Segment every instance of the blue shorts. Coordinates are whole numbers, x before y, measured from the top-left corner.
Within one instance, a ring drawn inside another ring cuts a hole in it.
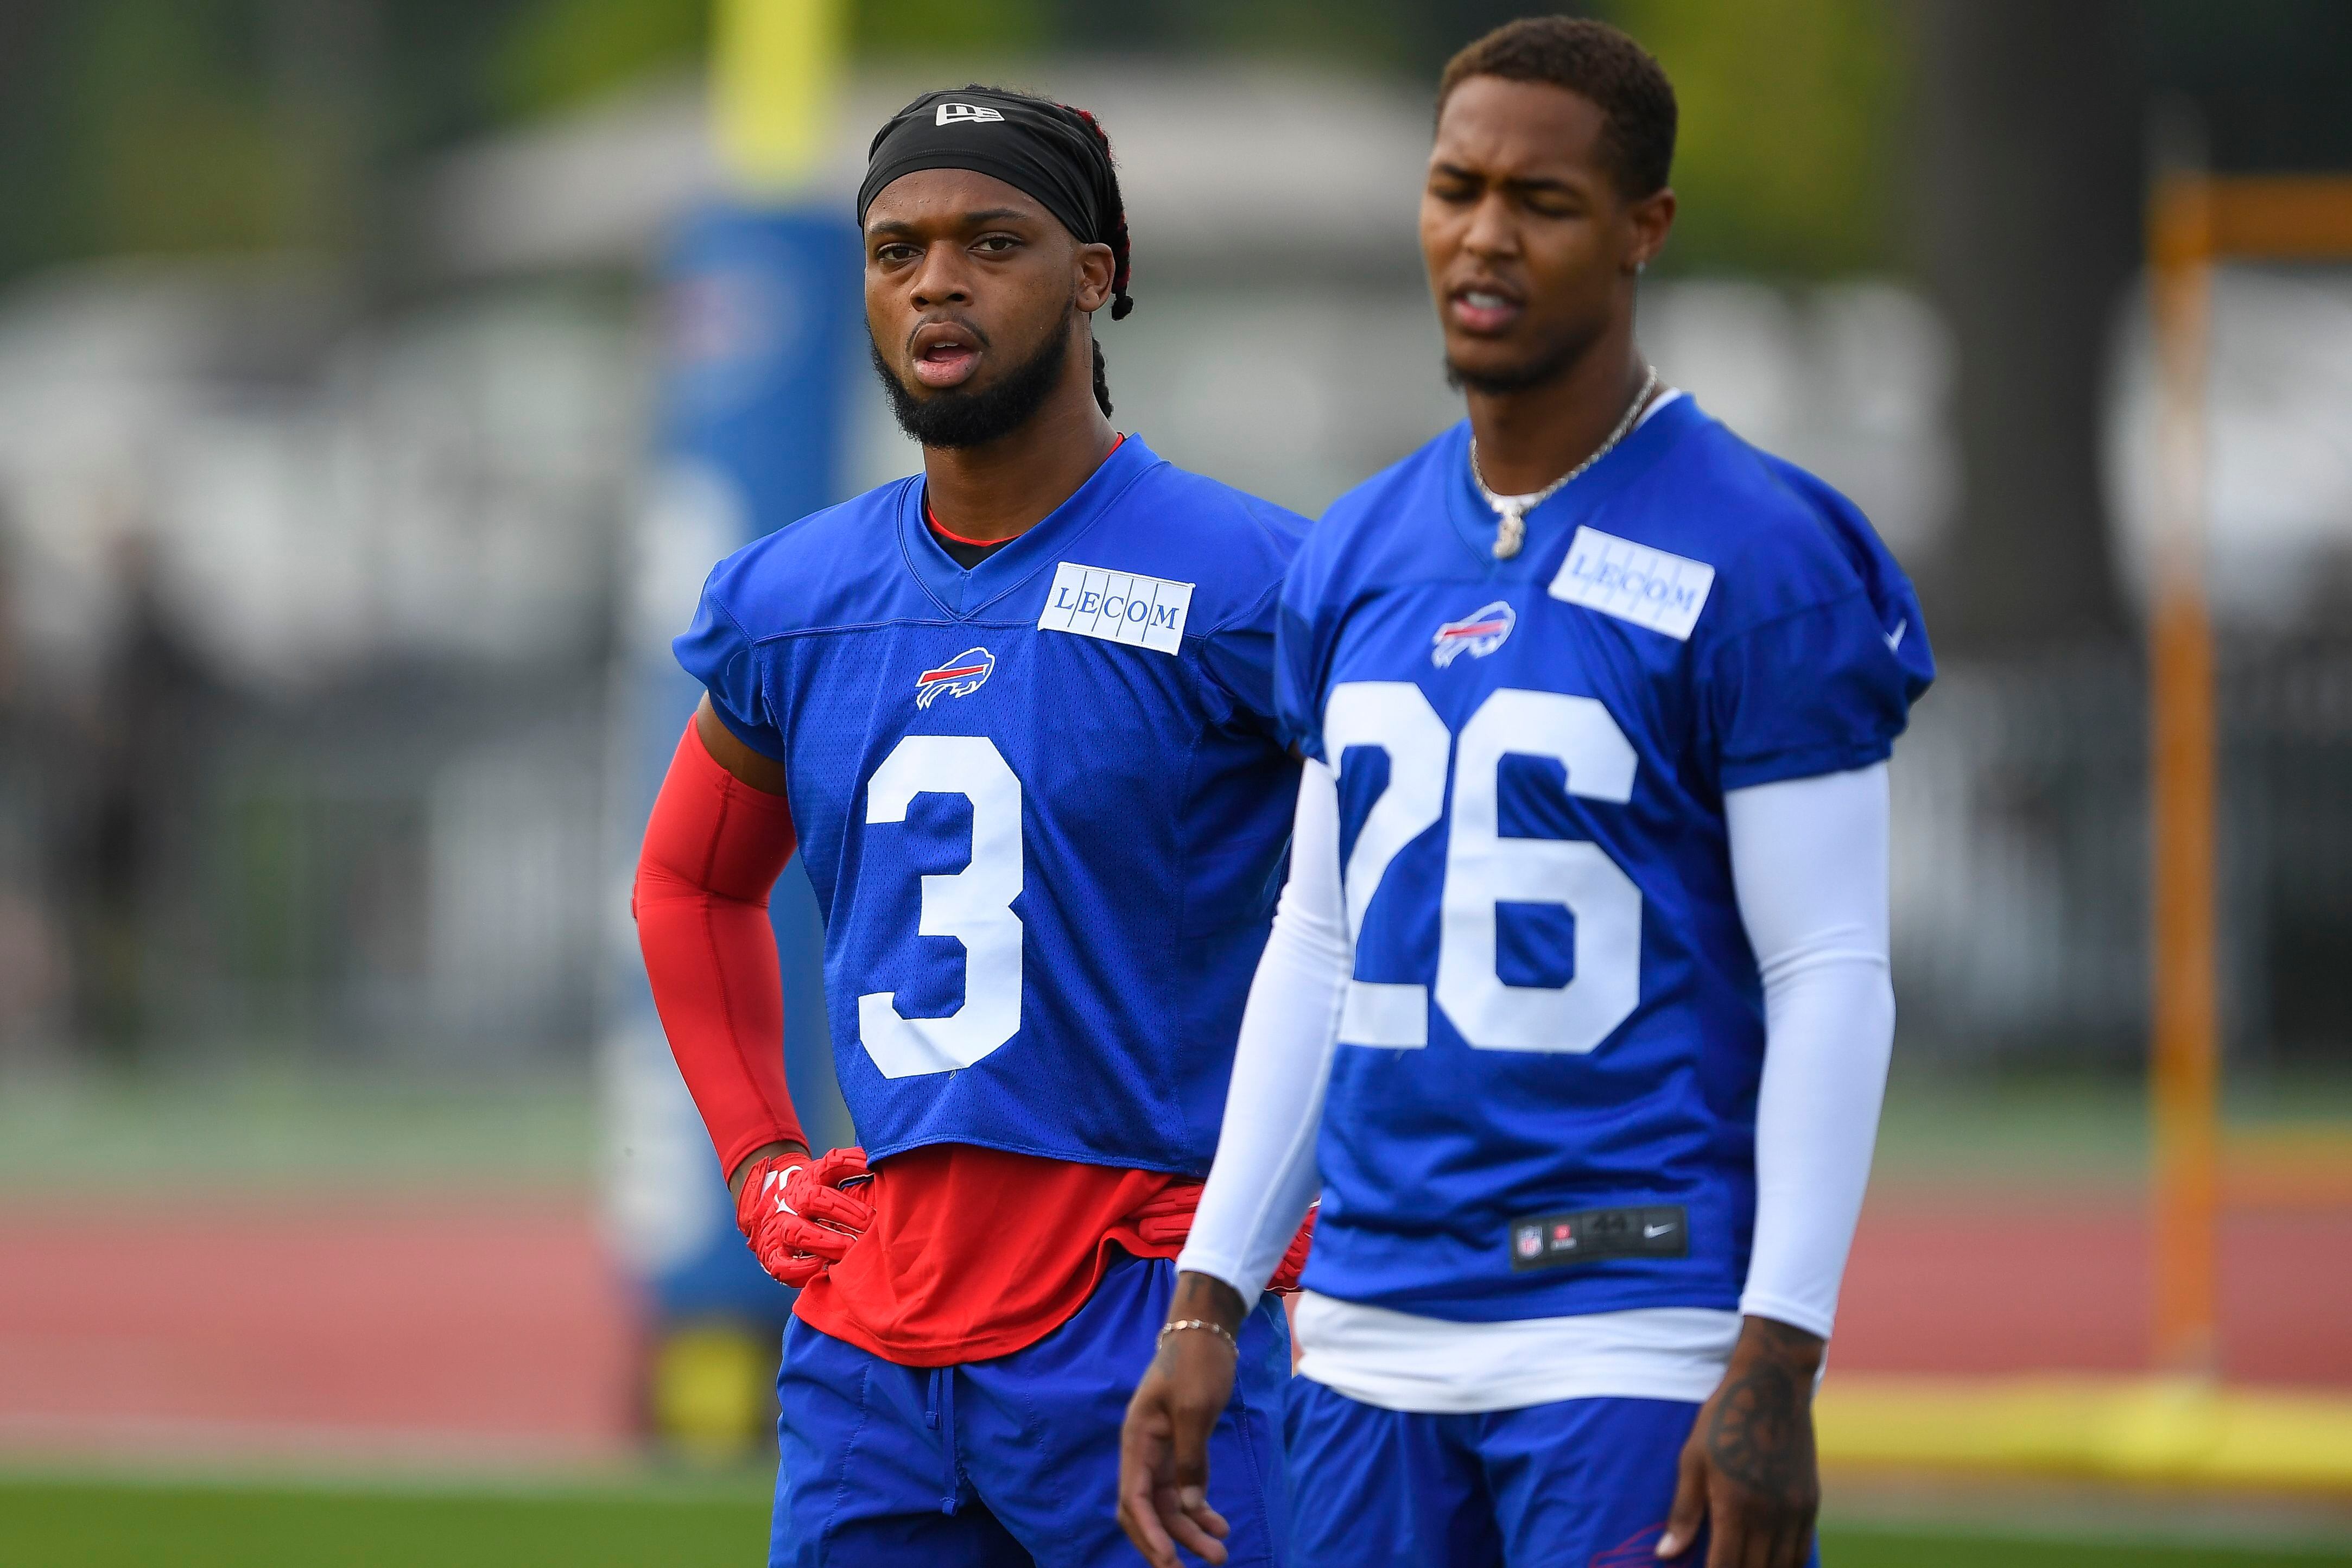
[[[780,1463],[770,1557],[772,1568],[1132,1568],[1139,1561],[1115,1521],[1120,1434],[1127,1402],[1152,1354],[1174,1286],[1173,1261],[1119,1258],[1076,1315],[1034,1345],[992,1360],[938,1369],[903,1367],[795,1321],[786,1332],[779,1389]],[[1267,1296],[1243,1326],[1236,1393],[1212,1436],[1210,1501],[1230,1522],[1232,1563],[1279,1568],[1289,1560],[1290,1507],[1280,1431],[1291,1366],[1287,1329],[1278,1300]]]
[[[1302,1568],[1658,1568],[1654,1552],[1672,1504],[1679,1456],[1700,1406],[1687,1402],[1626,1398],[1580,1399],[1479,1415],[1403,1414],[1363,1404],[1302,1376],[1294,1380],[1286,1426],[1295,1495],[1293,1564]],[[1677,1563],[1696,1568],[1706,1563],[1706,1535]]]

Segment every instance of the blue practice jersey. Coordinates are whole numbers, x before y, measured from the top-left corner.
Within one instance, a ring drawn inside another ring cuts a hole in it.
[[[871,1157],[946,1141],[1122,1167],[1202,1173],[1211,1161],[1244,996],[1267,931],[1295,805],[1296,772],[1272,712],[1274,622],[1280,580],[1305,528],[1294,515],[1165,463],[1130,435],[1060,508],[967,572],[940,549],[924,524],[920,478],[898,481],[762,538],[718,566],[677,652],[731,732],[786,767],[789,801],[825,925],[825,986],[840,1085]]]
[[[1684,397],[1672,400],[1576,482],[1528,515],[1522,553],[1495,560],[1496,516],[1473,486],[1463,426],[1342,497],[1311,535],[1284,589],[1276,684],[1286,734],[1339,768],[1344,889],[1356,949],[1318,1149],[1326,1196],[1306,1285],[1327,1295],[1464,1322],[1662,1306],[1735,1308],[1746,1273],[1755,1205],[1754,1120],[1765,1037],[1759,977],[1734,902],[1723,801],[1727,789],[1864,767],[1885,758],[1934,670],[1910,584],[1852,504],[1802,471],[1748,447]]]

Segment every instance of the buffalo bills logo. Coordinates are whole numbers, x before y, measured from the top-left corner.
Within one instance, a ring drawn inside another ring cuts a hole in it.
[[[1662,1521],[1644,1528],[1617,1545],[1597,1554],[1591,1559],[1589,1568],[1654,1568],[1657,1561],[1657,1545],[1664,1534],[1665,1523]],[[1694,1560],[1705,1554],[1694,1553]]]
[[[919,708],[928,708],[942,693],[958,697],[969,695],[985,683],[992,672],[996,662],[992,653],[983,647],[974,647],[962,652],[940,665],[921,673],[918,677],[916,702]]]
[[[1516,624],[1516,612],[1507,601],[1495,601],[1463,619],[1444,623],[1437,630],[1433,640],[1432,661],[1439,668],[1446,667],[1464,653],[1481,658],[1491,653],[1507,639]]]

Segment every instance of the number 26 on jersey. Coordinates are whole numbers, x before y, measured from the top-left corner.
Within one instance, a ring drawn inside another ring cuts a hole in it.
[[[1434,1000],[1467,1044],[1476,1049],[1582,1054],[1592,1051],[1633,1012],[1639,1000],[1643,898],[1631,878],[1594,842],[1500,835],[1498,822],[1499,777],[1506,754],[1556,759],[1564,768],[1569,794],[1622,805],[1630,800],[1638,758],[1605,706],[1591,697],[1508,688],[1495,691],[1454,736],[1416,684],[1380,681],[1344,683],[1330,692],[1323,730],[1326,754],[1339,763],[1354,747],[1385,752],[1390,779],[1362,824],[1343,872],[1350,936],[1357,936],[1392,860],[1407,844],[1444,818],[1449,765],[1454,792],[1446,840]],[[1507,985],[1496,974],[1497,906],[1504,903],[1563,905],[1575,920],[1572,978],[1557,987]],[[1339,1035],[1343,1042],[1388,1047],[1426,1046],[1430,987],[1350,979]]]

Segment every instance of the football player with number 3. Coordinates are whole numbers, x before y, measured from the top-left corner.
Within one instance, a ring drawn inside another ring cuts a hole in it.
[[[1894,1023],[1887,959],[1888,755],[1934,670],[1911,587],[1855,507],[1812,476],[1742,442],[1646,365],[1633,334],[1637,277],[1668,237],[1675,101],[1658,64],[1622,32],[1589,20],[1518,21],[1469,46],[1444,74],[1420,232],[1452,377],[1466,391],[1469,420],[1340,499],[1312,533],[1286,580],[1278,629],[1277,699],[1286,731],[1306,756],[1288,882],[1249,998],[1218,1155],[1181,1269],[1171,1328],[1129,1408],[1118,1500],[1123,1524],[1150,1562],[1174,1568],[1180,1545],[1213,1562],[1222,1455],[1202,1440],[1233,1390],[1236,1330],[1319,1188],[1322,1216],[1296,1315],[1301,1372],[1289,1416],[1297,1564],[1622,1568],[1664,1558],[1715,1568],[1795,1568],[1811,1559],[1818,1487],[1810,1406],[1870,1161]]]
[[[1107,140],[1090,116],[1046,99],[977,88],[920,97],[877,133],[858,204],[873,359],[903,426],[923,444],[923,472],[782,528],[718,565],[677,654],[707,687],[648,824],[635,905],[657,1006],[763,1265],[803,1291],[783,1348],[773,1563],[1086,1567],[1132,1559],[1111,1512],[1121,1411],[1168,1312],[1174,1267],[1213,1147],[1244,998],[1267,931],[1293,816],[1298,764],[1279,739],[1273,702],[1275,604],[1304,521],[1168,463],[1114,428],[1093,313],[1127,314],[1128,233]],[[1235,1559],[1281,1563],[1289,1529],[1279,1426],[1291,1361],[1280,1304],[1261,1297],[1223,1326],[1237,1339],[1239,1391],[1206,1438]],[[841,1086],[865,1146],[811,1160],[782,1081],[781,986],[764,904],[797,842],[825,918],[825,989]]]

